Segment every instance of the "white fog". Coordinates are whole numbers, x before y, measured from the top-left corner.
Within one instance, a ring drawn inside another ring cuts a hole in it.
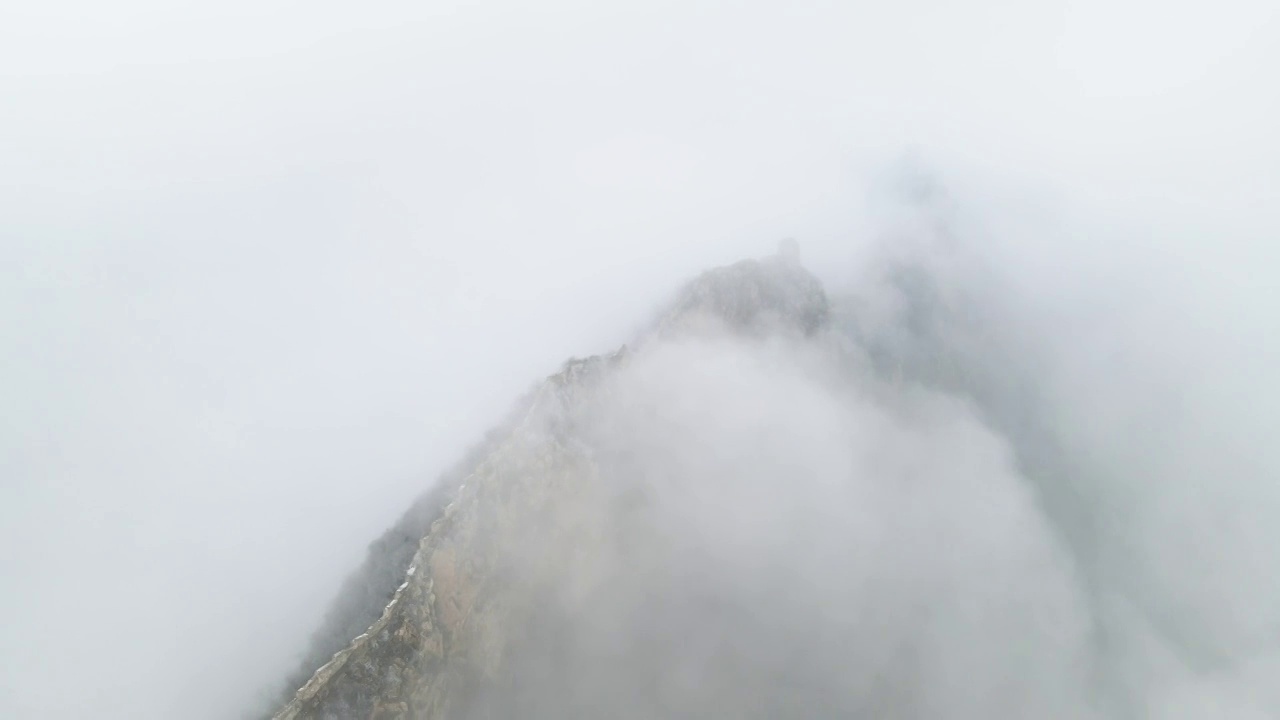
[[[867,611],[894,614],[895,596],[873,580],[901,566],[950,578],[956,620],[913,707],[924,717],[976,718],[1002,680],[1040,689],[1061,717],[1084,716],[1070,635],[1103,606],[1125,645],[1106,666],[1141,710],[1109,709],[1118,718],[1280,717],[1280,453],[1272,436],[1280,423],[1280,7],[1262,0],[1011,3],[721,2],[219,2],[9,0],[0,7],[0,688],[0,716],[11,718],[242,718],[261,713],[299,663],[329,604],[375,538],[510,410],[518,397],[568,358],[611,352],[631,340],[684,283],[706,269],[769,254],[788,236],[831,297],[858,296],[892,344],[898,298],[882,285],[886,257],[920,262],[979,318],[946,336],[999,385],[1016,376],[1078,474],[1064,491],[1100,524],[1082,534],[1104,560],[1087,582],[1063,569],[1073,536],[1018,464],[1020,427],[1002,427],[966,399],[923,386],[886,401],[884,382],[859,369],[833,386],[805,350],[735,352],[719,340],[660,349],[617,380],[627,408],[610,417],[673,473],[728,478],[688,493],[743,493],[768,506],[743,538],[708,498],[674,501],[731,567],[744,543],[759,562],[792,552],[800,530],[864,559],[861,573],[828,582],[822,553],[802,574],[817,601],[841,606],[858,588],[879,587]],[[979,576],[998,587],[1020,583],[1057,629],[1044,638],[992,611]],[[954,473],[954,483],[908,497],[869,481],[833,491],[823,477]],[[759,458],[803,469],[811,484],[780,490]],[[765,417],[782,451],[757,448],[739,417]],[[943,563],[915,544],[926,527],[957,550]],[[903,174],[936,188],[921,204],[902,201]],[[673,398],[669,428],[635,409]],[[1014,668],[1002,650],[1017,644],[1034,659]],[[700,710],[743,716],[730,704]]]

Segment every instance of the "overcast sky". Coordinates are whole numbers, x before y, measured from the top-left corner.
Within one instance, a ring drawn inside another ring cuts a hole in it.
[[[807,265],[833,283],[849,277],[878,223],[867,188],[904,153],[939,171],[1004,243],[998,259],[1011,275],[1060,299],[1123,296],[1145,320],[1184,318],[1187,326],[1140,341],[1115,328],[1116,343],[1171,357],[1168,378],[1196,378],[1212,343],[1244,361],[1201,395],[1256,397],[1234,443],[1258,448],[1276,411],[1274,263],[1280,262],[1280,29],[1275,2],[714,2],[371,2],[10,0],[0,7],[0,621],[0,716],[22,718],[171,718],[178,707],[203,707],[207,718],[234,717],[291,664],[338,584],[375,536],[525,389],[564,358],[616,347],[682,279],[709,265],[769,252],[783,235],[799,237]]]

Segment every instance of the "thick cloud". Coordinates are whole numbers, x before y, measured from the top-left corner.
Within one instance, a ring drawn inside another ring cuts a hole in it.
[[[1276,459],[1269,436],[1280,419],[1272,278],[1280,220],[1270,196],[1279,179],[1276,10],[1262,1],[1179,8],[1149,2],[874,6],[805,3],[465,4],[226,2],[200,7],[131,0],[122,3],[46,2],[0,9],[0,437],[0,710],[12,717],[226,717],[249,711],[295,663],[334,592],[370,542],[529,385],[566,356],[615,347],[692,272],[770,249],[791,234],[831,292],[875,294],[885,323],[895,328],[895,290],[871,291],[876,249],[930,237],[938,217],[861,192],[907,148],[937,172],[949,194],[945,225],[962,250],[926,250],[945,292],[965,296],[976,319],[944,341],[993,374],[985,393],[1018,407],[1002,381],[1032,383],[1043,453],[1078,461],[1083,505],[1106,570],[1100,577],[1125,595],[1112,611],[1161,626],[1130,639],[1137,682],[1174,712],[1274,712],[1273,565]],[[959,424],[1014,458],[990,477],[1025,477],[1019,437],[988,410]],[[1070,522],[1048,523],[1057,544]],[[939,378],[929,392],[955,393]]]

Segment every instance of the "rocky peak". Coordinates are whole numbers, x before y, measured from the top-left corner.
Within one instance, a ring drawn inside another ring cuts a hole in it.
[[[384,538],[372,546],[369,557],[334,605],[342,611],[324,632],[339,633],[368,617],[373,622],[319,667],[275,716],[275,720],[330,719],[401,720],[465,716],[486,687],[505,684],[504,661],[513,643],[537,623],[538,601],[557,591],[543,586],[546,578],[569,577],[607,520],[582,511],[581,498],[589,497],[601,483],[601,471],[577,427],[602,381],[637,352],[674,335],[714,327],[752,336],[782,333],[807,337],[827,323],[828,301],[819,281],[799,265],[795,242],[784,243],[778,255],[706,271],[687,285],[632,351],[625,346],[610,355],[571,359],[538,386],[519,406],[508,424],[492,434],[462,469],[445,478]]]

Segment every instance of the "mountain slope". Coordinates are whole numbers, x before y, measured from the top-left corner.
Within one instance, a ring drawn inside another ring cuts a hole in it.
[[[628,349],[611,354],[569,361],[519,405],[512,421],[489,437],[456,472],[446,477],[372,547],[367,562],[346,584],[307,655],[310,663],[382,606],[390,577],[399,581],[385,607],[369,626],[316,670],[275,718],[416,718],[453,717],[476,698],[480,688],[500,677],[504,653],[532,620],[533,607],[560,588],[540,587],[551,579],[573,577],[575,562],[588,562],[577,552],[601,535],[604,517],[584,511],[598,501],[591,486],[600,482],[598,465],[577,429],[607,374],[628,361]],[[737,333],[816,332],[826,319],[827,301],[817,280],[784,256],[712,270],[690,283],[637,346],[642,353],[646,345],[717,325]],[[520,550],[536,546],[536,554]]]

